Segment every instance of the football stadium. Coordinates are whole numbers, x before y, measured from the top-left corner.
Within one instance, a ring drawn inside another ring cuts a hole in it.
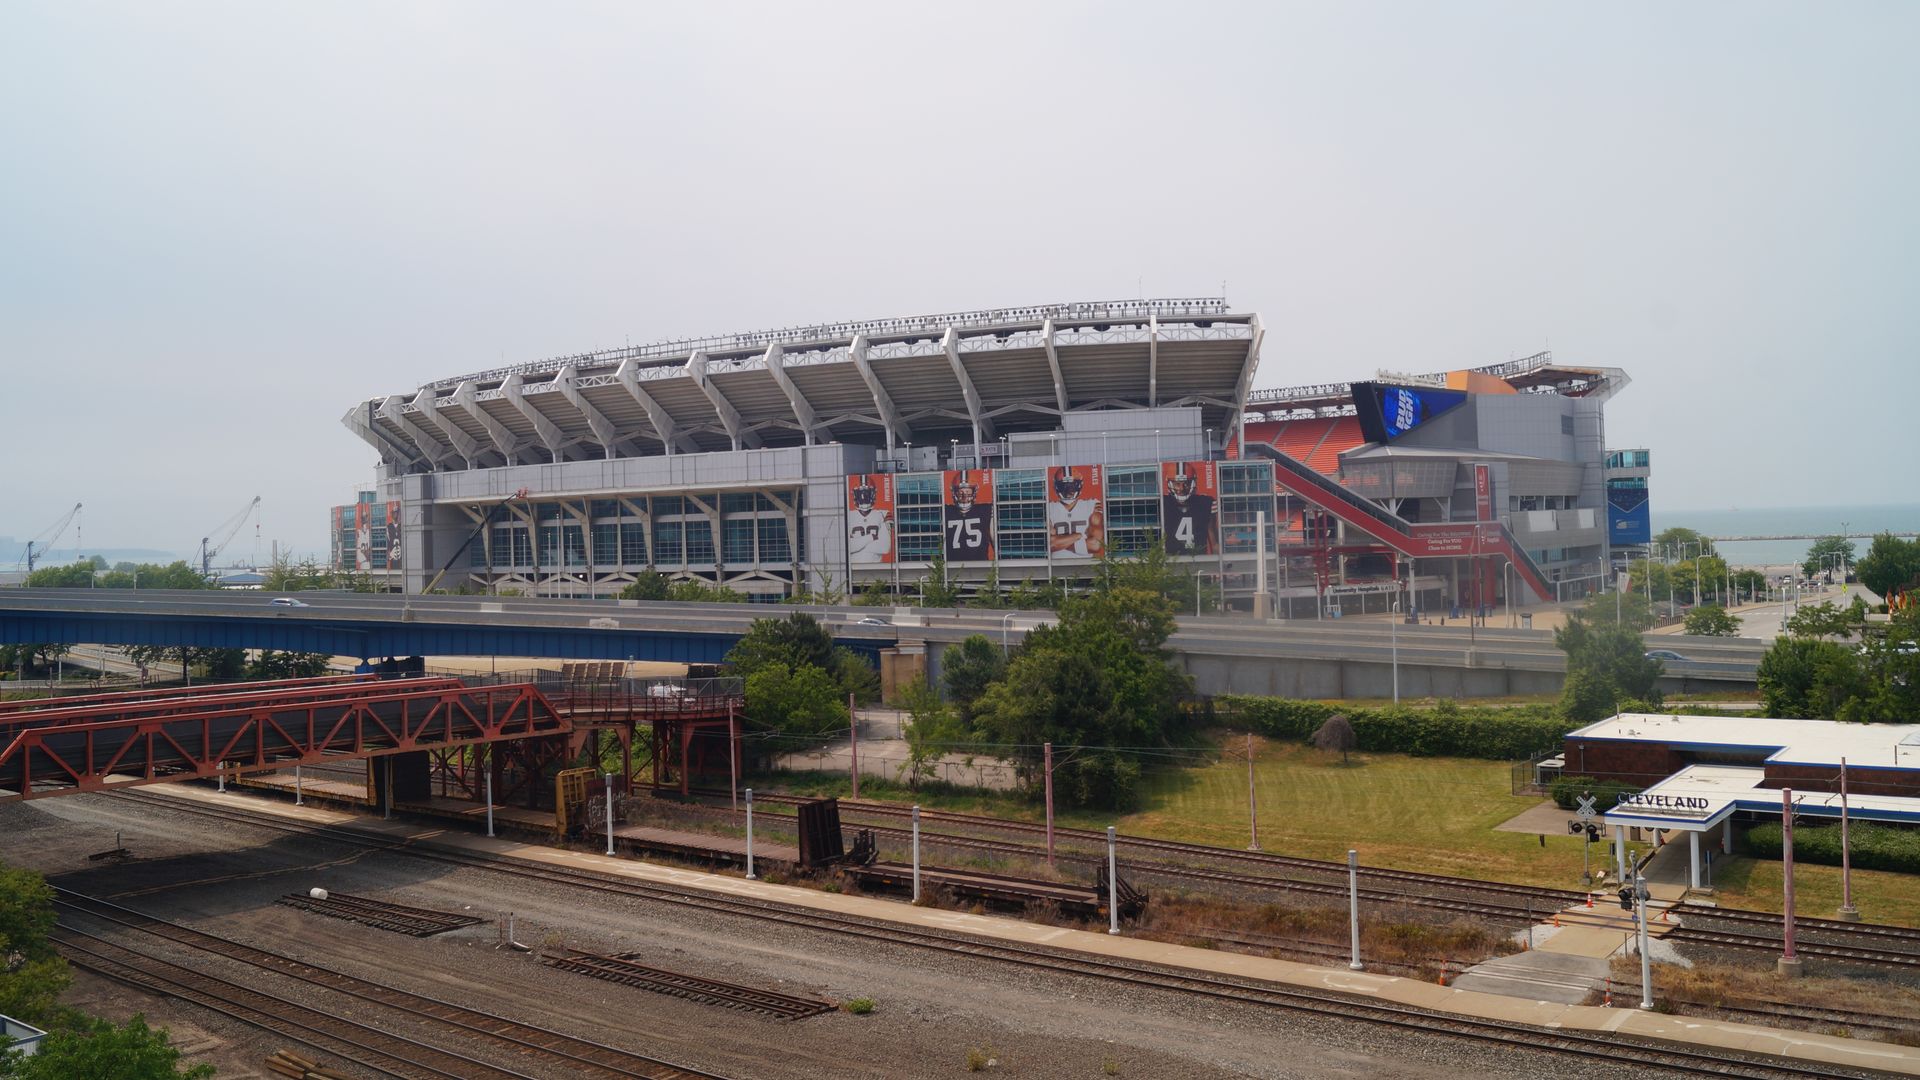
[[[397,589],[610,597],[647,572],[726,586],[759,601],[879,590],[909,605],[938,574],[964,595],[1046,581],[1070,587],[1090,579],[1103,561],[1161,547],[1234,607],[1309,619],[1397,609],[1431,614],[1564,599],[1602,587],[1614,542],[1645,522],[1644,469],[1623,533],[1611,521],[1603,406],[1629,380],[1618,368],[1558,365],[1548,353],[1477,369],[1261,390],[1262,319],[1213,297],[1058,304],[810,326],[612,349],[442,378],[355,405],[343,421],[381,456],[378,488],[333,511],[334,560]]]

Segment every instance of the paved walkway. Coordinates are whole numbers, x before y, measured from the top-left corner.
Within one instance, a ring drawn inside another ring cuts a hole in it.
[[[249,799],[248,808],[318,824],[349,824],[361,831],[544,862],[734,896],[749,897],[908,926],[922,926],[1242,978],[1263,980],[1547,1029],[1564,1028],[1705,1045],[1920,1077],[1920,1049],[1623,1008],[1613,1009],[1514,997],[1335,967],[1320,967],[1232,952],[1196,948],[1026,922],[1002,917],[916,907],[905,903],[746,880],[739,877],[519,843],[400,820],[384,821],[316,808]],[[212,804],[243,797],[179,783],[150,789],[171,796]]]

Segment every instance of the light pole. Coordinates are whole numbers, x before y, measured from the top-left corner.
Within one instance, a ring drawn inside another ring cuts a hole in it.
[[[1010,622],[1015,613],[1009,612],[1002,616],[1002,636],[1003,658],[1010,656],[1009,645],[1009,638]]]
[[[1402,603],[1397,593],[1390,605],[1390,637],[1391,647],[1393,700],[1396,707],[1400,702],[1398,674],[1397,641],[1397,626]]]
[[[1161,434],[1161,429],[1154,429],[1155,445],[1155,461],[1159,462],[1162,458],[1161,442],[1160,438]]]

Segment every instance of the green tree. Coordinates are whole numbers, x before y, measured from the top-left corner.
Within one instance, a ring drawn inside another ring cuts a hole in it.
[[[1008,607],[1021,610],[1057,610],[1064,602],[1066,597],[1065,586],[1055,581],[1036,582],[1028,577],[1009,591]]]
[[[181,1066],[180,1052],[170,1044],[168,1029],[148,1027],[144,1017],[138,1014],[122,1026],[93,1019],[73,1028],[51,1032],[42,1042],[36,1055],[14,1060],[3,1075],[20,1080],[198,1080],[215,1075],[214,1067],[208,1064]]]
[[[71,651],[71,645],[57,643],[24,643],[0,646],[0,671],[24,673],[23,677],[49,671],[53,668],[55,660]]]
[[[771,664],[745,677],[745,713],[748,721],[766,729],[797,735],[823,735],[842,731],[849,726],[850,716],[840,687],[826,670],[810,665],[791,668],[781,664]]]
[[[1736,636],[1742,620],[1730,614],[1721,606],[1708,604],[1697,607],[1688,613],[1684,621],[1685,634],[1697,636]]]
[[[95,567],[90,560],[81,560],[69,565],[40,567],[27,576],[24,583],[27,587],[40,588],[86,588],[92,586]]]
[[[1836,719],[1844,706],[1866,689],[1859,659],[1855,651],[1833,642],[1789,636],[1775,642],[1762,657],[1755,675],[1766,716],[1783,718]]]
[[[908,754],[907,773],[910,786],[917,788],[920,781],[932,777],[937,760],[966,737],[966,726],[955,710],[933,693],[924,678],[916,677],[899,691],[899,705],[908,718],[903,730]]]
[[[930,608],[954,608],[960,606],[961,596],[958,584],[950,578],[943,548],[936,547],[928,566],[928,574],[921,579],[921,605]]]
[[[890,606],[894,601],[882,580],[875,579],[867,582],[854,593],[851,599],[851,603],[858,606]]]
[[[1635,699],[1658,703],[1660,697],[1656,686],[1665,669],[1659,661],[1647,657],[1639,633],[1625,625],[1589,620],[1583,612],[1571,615],[1563,626],[1555,631],[1555,643],[1567,654],[1567,681],[1563,689],[1561,705],[1563,713],[1571,720],[1588,721],[1601,717],[1592,714],[1597,702]]]
[[[319,677],[328,674],[333,658],[325,653],[263,650],[246,664],[246,677],[255,680],[270,680]]]
[[[1842,608],[1830,601],[1802,606],[1786,621],[1787,634],[1798,637],[1847,637],[1864,622],[1867,608],[1864,598],[1855,595],[1849,608]]]
[[[622,589],[618,595],[620,599],[651,601],[667,600],[670,586],[667,576],[656,571],[644,571],[637,575],[635,581]]]
[[[31,1023],[42,1023],[55,1014],[57,998],[70,981],[64,961],[57,955],[47,937],[55,925],[54,893],[40,874],[24,869],[0,867],[0,1013]]]
[[[1851,564],[1855,553],[1855,544],[1849,539],[1838,535],[1820,538],[1810,547],[1802,566],[1805,576],[1810,577],[1835,564]]]
[[[882,687],[879,671],[860,653],[850,648],[840,646],[835,648],[830,673],[843,692],[852,694],[857,702],[862,705],[871,704],[880,699]]]
[[[1712,540],[1692,529],[1683,527],[1670,527],[1653,537],[1653,544],[1656,551],[1663,547],[1677,549],[1684,545],[1689,546],[1697,545],[1704,555],[1715,555],[1716,551]]]
[[[1920,540],[1906,541],[1887,532],[1874,537],[1866,555],[1857,562],[1856,568],[1859,581],[1875,593],[1885,597],[1920,580]]]
[[[827,672],[835,667],[834,646],[831,634],[813,615],[802,612],[793,612],[783,617],[756,619],[728,654],[726,660],[743,678],[773,665],[789,668],[813,667]]]
[[[973,634],[941,653],[940,685],[946,699],[963,719],[971,721],[973,705],[990,685],[1004,677],[1008,665],[1000,646],[984,635]]]
[[[1176,667],[1164,643],[1173,624],[1171,603],[1165,596],[1128,587],[1071,599],[1062,605],[1058,624],[1031,631],[1000,681],[992,684],[973,704],[973,724],[982,740],[1011,746],[1022,775],[1032,782],[1038,774],[1040,744],[1051,742],[1069,751],[1055,766],[1056,791],[1072,803],[1123,808],[1131,802],[1140,770],[1131,755],[1118,749],[1166,745],[1182,733],[1181,699],[1192,690],[1189,678]]]
[[[342,588],[341,578],[333,569],[310,556],[296,562],[284,554],[276,557],[269,567],[262,584],[262,591],[279,593]],[[141,585],[147,585],[144,577]]]
[[[746,595],[723,585],[699,580],[680,580],[672,582],[668,589],[665,599],[680,602],[725,603],[745,603]]]
[[[1620,624],[1637,633],[1651,628],[1656,621],[1652,607],[1644,594],[1629,591],[1623,595],[1610,592],[1593,594],[1587,598],[1581,616],[1591,624]]]

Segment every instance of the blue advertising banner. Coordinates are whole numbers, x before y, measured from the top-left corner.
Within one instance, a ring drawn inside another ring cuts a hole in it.
[[[1608,492],[1608,519],[1609,541],[1613,546],[1643,545],[1651,542],[1650,506],[1647,489],[1640,487],[1628,488],[1610,488]]]
[[[1436,388],[1412,387],[1374,383],[1355,383],[1354,389],[1357,411],[1364,434],[1369,441],[1384,442],[1397,438],[1463,403],[1468,395],[1462,391]]]

